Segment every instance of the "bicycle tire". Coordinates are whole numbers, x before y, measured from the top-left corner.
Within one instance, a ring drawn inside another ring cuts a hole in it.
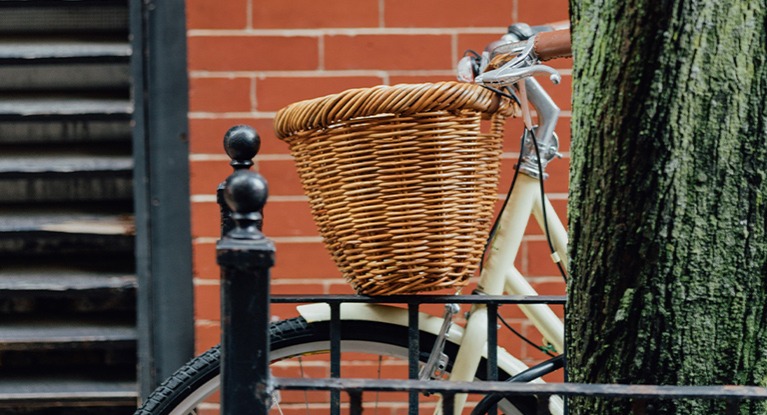
[[[221,345],[217,345],[190,361],[164,382],[148,397],[134,415],[179,415],[194,414],[198,405],[208,396],[219,389]],[[315,355],[328,350],[329,338],[329,322],[308,323],[302,316],[273,323],[270,328],[271,344],[270,356],[275,362],[298,356]],[[388,356],[399,355],[406,359],[408,338],[407,327],[381,322],[346,320],[341,322],[341,351],[368,352],[381,353]],[[423,363],[428,357],[435,338],[433,334],[420,331],[420,358]],[[517,409],[512,407],[509,402],[503,402],[500,406],[505,409],[505,413],[527,415],[536,413],[534,408]],[[459,345],[448,341],[444,351],[453,363]],[[499,379],[504,380],[510,376],[499,368]],[[477,373],[484,373],[486,362],[483,358]]]

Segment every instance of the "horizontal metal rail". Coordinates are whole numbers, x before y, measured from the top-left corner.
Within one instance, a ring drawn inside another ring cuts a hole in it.
[[[450,415],[454,413],[452,406],[453,397],[458,393],[479,394],[500,394],[506,396],[535,396],[538,400],[538,414],[548,414],[548,398],[552,396],[583,396],[634,400],[633,414],[645,414],[646,400],[692,399],[727,400],[727,414],[738,414],[737,404],[744,400],[767,400],[767,387],[729,385],[717,386],[672,386],[650,385],[553,383],[515,383],[491,381],[477,382],[458,382],[407,380],[351,379],[321,379],[273,378],[273,385],[276,389],[291,390],[323,390],[341,392],[346,392],[350,398],[350,414],[362,413],[363,391],[390,392],[414,391],[442,394],[445,398],[443,402],[443,414]]]
[[[358,295],[274,295],[270,298],[272,303],[306,303],[311,302],[334,303],[338,304],[345,303],[410,304],[444,304],[448,303],[467,304],[555,304],[564,305],[566,301],[566,296],[542,295],[535,296],[519,295],[492,296],[488,295],[401,295],[373,297]]]

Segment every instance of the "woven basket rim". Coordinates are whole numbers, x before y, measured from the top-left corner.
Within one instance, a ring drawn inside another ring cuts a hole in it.
[[[293,103],[279,110],[274,119],[274,129],[277,137],[284,140],[298,132],[326,128],[334,124],[355,118],[386,114],[410,115],[423,112],[440,111],[472,110],[488,114],[502,112],[511,115],[518,111],[514,103],[509,99],[478,85],[452,81],[434,83],[379,85],[374,87],[349,89],[339,93]]]

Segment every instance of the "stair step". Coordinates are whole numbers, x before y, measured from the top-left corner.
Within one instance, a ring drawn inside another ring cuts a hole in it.
[[[124,1],[97,0],[83,1],[56,1],[52,0],[18,1],[9,1],[5,0],[2,12],[3,17],[0,21],[0,33],[79,33],[86,32],[94,34],[104,33],[127,32],[128,22],[128,11]]]
[[[77,318],[88,316],[111,317],[117,319],[132,318],[135,313],[135,309],[137,281],[136,276],[129,273],[107,272],[96,269],[79,269],[61,266],[11,265],[0,269],[0,318],[29,318],[52,315],[61,317],[67,315]]]
[[[0,192],[5,202],[86,201],[117,200],[132,200],[132,158],[128,155],[49,154],[37,155],[6,153],[0,160]]]
[[[135,408],[138,396],[136,382],[129,380],[121,380],[80,377],[62,378],[58,376],[1,376],[0,381],[0,406],[7,408],[16,406],[27,409],[37,406],[43,406],[54,405],[58,407],[89,406],[126,406]]]
[[[123,273],[111,272],[110,273],[94,271],[71,269],[58,269],[54,267],[42,267],[29,266],[16,268],[5,268],[0,270],[0,298],[6,297],[17,298],[23,296],[45,297],[88,296],[109,296],[127,292],[131,293],[135,291],[137,284],[135,275],[127,275]]]
[[[133,167],[132,158],[128,155],[69,154],[65,152],[53,154],[33,155],[16,152],[12,153],[4,152],[0,158],[0,175],[21,174],[54,174],[84,172],[102,173],[131,171]]]
[[[134,230],[133,217],[129,215],[108,213],[83,213],[77,212],[34,210],[25,212],[11,211],[3,208],[0,212],[0,256],[31,256],[41,254],[67,255],[72,254],[94,254],[105,255],[133,252]]]
[[[64,320],[50,319],[31,321],[27,319],[20,319],[16,321],[0,323],[0,351],[18,350],[27,352],[37,350],[70,349],[94,349],[135,347],[137,336],[135,325],[122,323],[81,320]]]
[[[58,38],[46,38],[12,39],[0,41],[0,64],[28,64],[57,63],[61,64],[95,62],[101,63],[110,62],[117,62],[128,63],[131,55],[131,47],[127,41],[112,41],[77,39],[65,39]]]
[[[35,98],[22,96],[23,97],[5,96],[0,101],[0,120],[12,120],[28,118],[83,119],[129,119],[133,110],[131,101],[127,99],[92,97],[71,97],[67,96]]]
[[[114,63],[79,63],[66,65],[48,64],[24,65],[6,65],[0,66],[0,90],[7,91],[83,91],[106,90],[128,90],[130,82],[130,69],[128,64]]]
[[[51,143],[56,144],[63,143],[67,144],[74,143],[129,143],[131,139],[130,119],[107,120],[91,119],[65,119],[60,120],[52,119],[45,119],[29,120],[19,119],[0,123],[0,144],[38,144]]]

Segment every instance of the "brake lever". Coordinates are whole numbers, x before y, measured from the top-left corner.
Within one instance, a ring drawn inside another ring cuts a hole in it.
[[[514,68],[510,61],[501,67],[481,74],[475,78],[475,83],[485,85],[498,87],[511,85],[525,78],[533,76],[540,73],[548,73],[551,81],[555,84],[561,83],[561,76],[558,71],[548,66],[539,64]]]

